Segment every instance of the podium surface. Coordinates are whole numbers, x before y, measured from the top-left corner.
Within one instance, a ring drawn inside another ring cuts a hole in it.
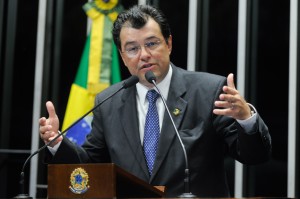
[[[129,173],[116,165],[111,163],[105,164],[48,164],[48,198],[99,198],[154,198],[163,197],[164,193],[162,190],[150,185],[144,181]]]

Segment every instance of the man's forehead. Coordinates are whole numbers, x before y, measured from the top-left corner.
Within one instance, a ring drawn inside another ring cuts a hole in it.
[[[153,19],[149,19],[145,25],[139,28],[134,28],[131,24],[130,22],[125,22],[121,29],[120,34],[120,39],[129,38],[132,36],[136,37],[141,36],[145,36],[145,38],[149,38],[156,35],[157,37],[158,35],[156,34],[162,34],[161,31],[159,24],[154,20]]]

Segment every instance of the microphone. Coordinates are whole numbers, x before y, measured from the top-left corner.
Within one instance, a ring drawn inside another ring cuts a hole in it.
[[[25,194],[25,190],[24,177],[25,175],[24,170],[27,164],[30,159],[48,146],[49,146],[57,140],[60,136],[64,135],[67,131],[75,125],[81,120],[97,108],[101,105],[106,101],[115,95],[120,91],[123,89],[126,89],[138,83],[139,79],[137,76],[132,76],[127,79],[128,80],[123,81],[122,85],[118,90],[114,92],[103,100],[98,104],[96,105],[90,110],[78,119],[72,124],[62,132],[58,134],[55,138],[48,143],[44,145],[29,156],[24,163],[21,171],[19,185],[20,183],[20,191],[22,192],[13,198],[18,199],[33,199],[27,194]]]
[[[177,197],[182,198],[193,198],[197,197],[197,196],[191,193],[190,190],[190,176],[189,171],[188,160],[186,150],[178,131],[173,119],[171,115],[165,100],[161,93],[159,88],[157,86],[156,81],[156,77],[152,71],[150,70],[145,73],[145,77],[148,82],[153,84],[157,90],[160,95],[166,110],[167,110],[167,112],[171,121],[177,136],[182,148],[185,160],[185,170],[184,189],[184,193],[183,193]]]

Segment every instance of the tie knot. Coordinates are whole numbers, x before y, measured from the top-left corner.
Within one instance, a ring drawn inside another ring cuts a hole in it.
[[[159,96],[159,94],[154,90],[149,90],[146,97],[148,99],[149,103],[155,103]]]

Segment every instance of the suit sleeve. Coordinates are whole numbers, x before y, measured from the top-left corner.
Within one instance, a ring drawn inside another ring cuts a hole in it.
[[[64,138],[60,146],[54,156],[47,150],[45,160],[46,163],[51,163],[60,164],[64,163],[71,164],[82,163],[86,163],[90,162],[90,161],[86,153],[82,148],[77,146],[70,141],[69,140],[68,138]]]
[[[255,124],[250,132],[246,133],[244,129],[240,125],[237,121],[232,118],[225,116],[221,116],[213,115],[213,122],[216,130],[224,141],[224,146],[230,156],[242,163],[251,165],[261,163],[267,161],[271,156],[271,150],[272,148],[271,143],[271,139],[268,128],[262,119],[258,113]],[[220,83],[215,96],[216,101],[222,91],[222,87],[225,85],[226,81]]]

